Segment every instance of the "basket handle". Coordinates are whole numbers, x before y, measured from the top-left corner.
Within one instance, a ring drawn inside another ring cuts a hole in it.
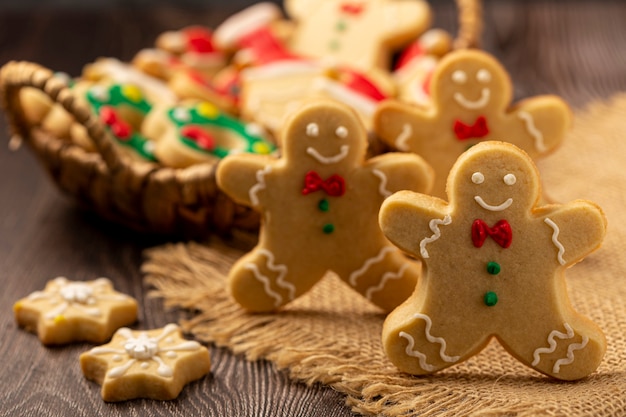
[[[42,91],[55,103],[59,103],[79,123],[85,127],[90,138],[110,171],[115,172],[129,166],[117,150],[112,138],[108,133],[96,115],[88,108],[75,99],[70,89],[62,79],[55,77],[52,71],[35,63],[24,61],[10,61],[0,69],[0,102],[5,110],[12,131],[23,138],[29,138],[29,125],[19,110],[20,106],[18,93],[22,88],[31,87]]]
[[[481,41],[483,25],[482,4],[482,0],[456,0],[456,4],[458,17],[458,29],[453,45],[454,49],[458,49],[479,48]]]

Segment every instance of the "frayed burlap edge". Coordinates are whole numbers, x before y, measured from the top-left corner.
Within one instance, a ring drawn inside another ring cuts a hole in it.
[[[618,127],[626,125],[626,96],[620,96],[607,103],[596,103],[577,115],[573,132],[560,150],[540,164],[544,183],[552,198],[562,201],[583,197],[597,202],[604,208],[609,219],[609,233],[602,249],[567,272],[570,296],[576,309],[598,323],[606,333],[609,346],[603,362],[597,372],[577,383],[562,383],[548,379],[521,365],[494,342],[479,355],[446,371],[428,377],[418,378],[399,373],[384,357],[379,339],[384,316],[332,275],[327,276],[310,292],[277,314],[247,314],[232,301],[227,291],[226,278],[230,265],[250,247],[250,242],[233,244],[216,240],[206,243],[171,244],[148,250],[143,268],[147,284],[155,288],[153,294],[164,299],[166,306],[193,310],[193,317],[180,324],[200,340],[226,347],[250,360],[267,359],[288,372],[292,378],[309,384],[323,383],[345,394],[347,403],[356,413],[389,416],[419,415],[518,416],[577,416],[581,415],[610,416],[626,415],[626,277],[626,255],[622,254],[621,244],[626,236],[626,215],[622,214],[626,187],[626,137],[619,138]]]

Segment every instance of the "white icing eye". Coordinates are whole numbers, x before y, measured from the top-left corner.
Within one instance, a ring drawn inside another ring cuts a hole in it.
[[[345,138],[348,136],[348,132],[347,128],[343,126],[339,126],[336,130],[335,132],[337,136],[341,138]]]
[[[452,73],[452,81],[457,84],[465,84],[467,80],[467,75],[464,71],[460,70],[457,70]]]
[[[484,181],[484,175],[480,172],[475,172],[474,174],[473,172],[471,179],[474,184],[482,184]]]
[[[513,174],[509,174],[511,173],[507,174],[503,177],[503,180],[506,185],[514,185],[516,182],[516,176]]]
[[[490,72],[489,71],[485,69],[480,69],[482,70],[479,70],[476,76],[477,80],[482,83],[488,83],[490,82],[492,77]]]
[[[307,136],[312,137],[317,137],[319,134],[319,126],[315,123],[309,123],[306,128],[306,132]]]

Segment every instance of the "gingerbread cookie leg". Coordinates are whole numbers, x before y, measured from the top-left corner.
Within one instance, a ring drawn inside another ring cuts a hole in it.
[[[311,272],[311,265],[302,262],[284,261],[289,257],[279,252],[270,250],[261,246],[241,258],[233,267],[229,275],[229,281],[230,291],[233,297],[246,310],[254,312],[267,312],[275,310],[291,301],[309,289],[323,276],[326,271],[321,269],[317,273]]]
[[[509,352],[522,362],[540,372],[558,379],[567,380],[577,380],[593,372],[598,367],[606,348],[605,338],[599,327],[585,318],[574,313],[570,313],[558,318],[536,320],[532,324],[516,326],[513,332],[509,335],[499,337],[501,342]]]
[[[342,277],[350,286],[369,300],[386,311],[390,311],[401,303],[413,292],[421,271],[421,265],[408,259],[392,245],[382,247],[378,253],[367,259],[358,268],[354,270],[346,277]]]
[[[480,351],[491,340],[485,333],[468,331],[467,324],[460,320],[448,320],[451,316],[444,306],[426,311],[415,307],[413,296],[410,302],[405,303],[392,312],[387,318],[384,324],[382,338],[383,346],[388,357],[400,370],[415,375],[424,375],[439,371],[462,361]],[[419,288],[415,294],[419,294]]]

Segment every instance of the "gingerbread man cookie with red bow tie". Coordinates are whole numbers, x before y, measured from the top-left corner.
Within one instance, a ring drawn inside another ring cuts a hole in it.
[[[427,193],[432,182],[432,170],[418,155],[398,153],[382,155],[365,161],[367,145],[366,131],[358,116],[350,107],[337,102],[323,99],[310,101],[288,117],[282,131],[282,155],[280,159],[255,155],[235,155],[227,157],[219,164],[216,177],[218,185],[237,202],[254,208],[263,214],[258,245],[235,264],[229,274],[230,290],[237,302],[247,310],[258,312],[275,310],[306,292],[329,271],[334,272],[352,288],[386,311],[390,311],[407,297],[413,289],[421,268],[418,263],[411,262],[396,248],[385,239],[378,225],[377,218],[380,203],[393,192],[404,188]]]
[[[478,353],[494,337],[516,358],[529,367],[556,379],[573,380],[585,377],[597,368],[606,350],[605,337],[598,326],[574,310],[568,298],[565,282],[565,270],[599,247],[606,233],[606,220],[601,209],[590,201],[578,200],[566,204],[539,206],[540,182],[537,169],[528,155],[512,144],[501,142],[484,142],[473,147],[462,155],[452,169],[448,179],[449,203],[432,196],[402,191],[388,198],[382,205],[379,219],[383,232],[394,244],[424,262],[424,272],[413,295],[389,315],[383,326],[383,345],[388,358],[402,371],[418,375],[429,374],[461,362]]]
[[[512,106],[512,84],[506,71],[496,59],[487,53],[476,50],[459,50],[446,55],[437,66],[432,75],[429,86],[431,104],[425,108],[393,101],[382,103],[374,117],[374,130],[383,141],[399,150],[414,152],[424,157],[435,168],[435,183],[432,195],[445,197],[445,182],[449,171],[457,157],[470,147],[482,141],[493,140],[509,142],[525,150],[533,159],[546,154],[555,149],[561,142],[571,122],[571,113],[566,103],[556,96],[548,95],[534,97],[523,100]]]
[[[294,51],[304,56],[332,59],[340,63],[347,64],[365,71],[376,68],[389,70],[390,56],[394,48],[401,47],[418,37],[430,24],[431,14],[428,4],[421,0],[412,1],[394,0],[285,0],[286,11],[297,23],[290,45]]]

